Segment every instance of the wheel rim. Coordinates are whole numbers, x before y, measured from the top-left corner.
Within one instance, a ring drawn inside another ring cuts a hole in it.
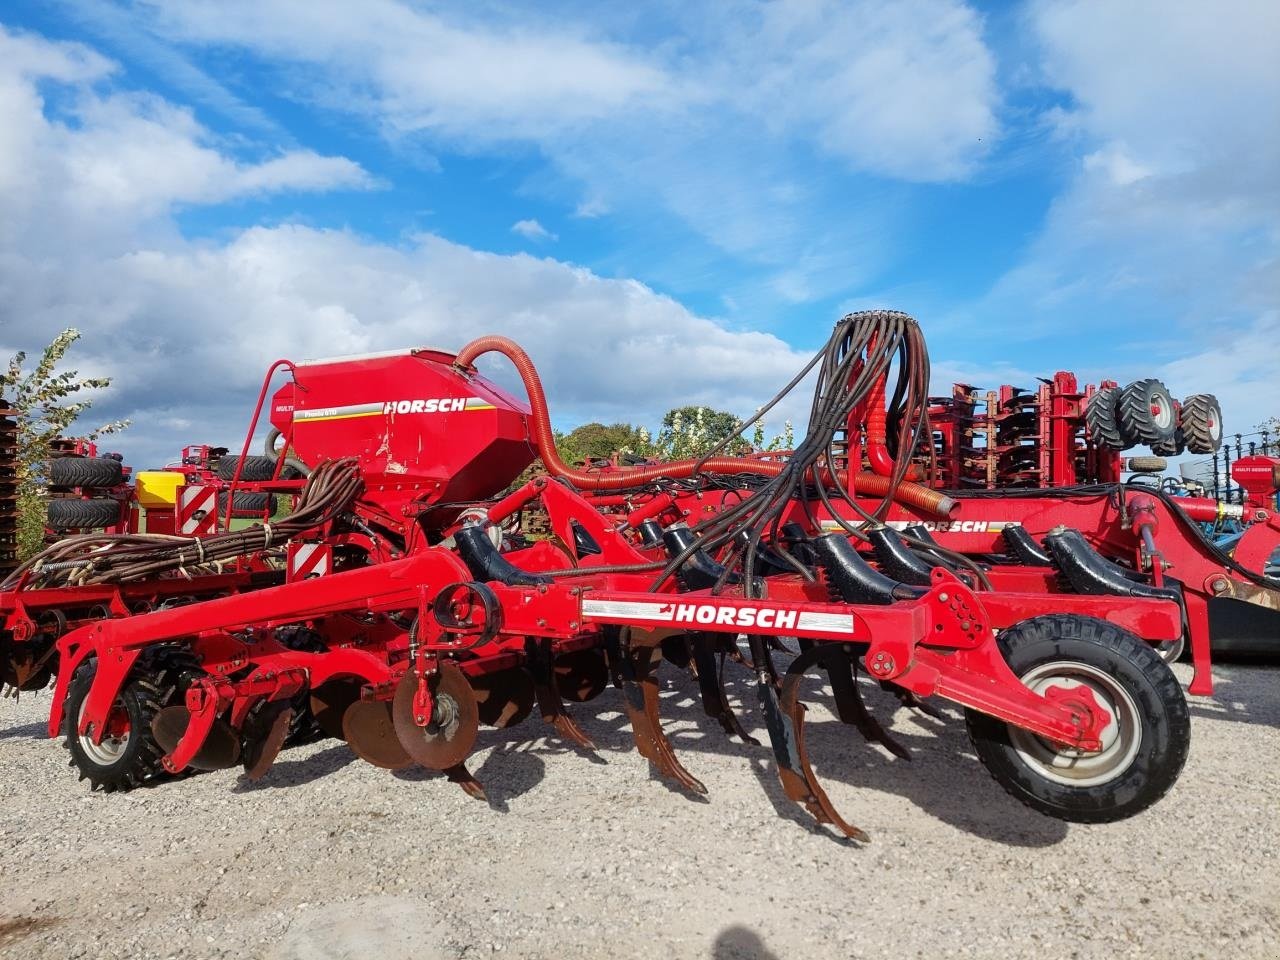
[[[1142,731],[1139,711],[1132,697],[1112,676],[1092,666],[1077,661],[1056,661],[1038,665],[1021,678],[1024,685],[1042,696],[1051,687],[1069,690],[1080,688],[1090,693],[1111,717],[1098,735],[1103,747],[1100,751],[1088,752],[1055,744],[1030,732],[1011,726],[1009,730],[1011,744],[1023,761],[1041,776],[1055,783],[1075,787],[1088,787],[1107,782],[1123,774],[1133,762],[1141,745]]]
[[[1157,427],[1163,430],[1169,428],[1173,422],[1173,407],[1165,398],[1157,395],[1151,401],[1151,410],[1153,421]]]
[[[111,766],[120,760],[127,748],[131,737],[131,732],[126,712],[123,704],[118,698],[113,704],[107,720],[107,729],[100,743],[94,743],[91,735],[87,733],[78,736],[80,747],[89,759],[100,766]],[[78,716],[78,723],[83,723],[87,699],[81,704]]]

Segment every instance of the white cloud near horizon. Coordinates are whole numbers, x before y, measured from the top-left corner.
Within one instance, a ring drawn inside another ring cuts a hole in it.
[[[536,150],[579,215],[640,216],[673,234],[685,229],[756,273],[739,300],[790,305],[824,298],[882,267],[893,253],[895,201],[875,190],[857,191],[858,202],[838,217],[830,213],[854,194],[840,185],[856,177],[907,183],[953,183],[972,177],[1001,135],[995,58],[984,41],[982,17],[962,0],[791,0],[768,4],[742,0],[690,7],[667,2],[648,9],[640,41],[634,16],[606,7],[428,7],[399,0],[375,0],[355,5],[332,0],[226,0],[216,5],[184,0],[134,0],[137,27],[189,52],[230,49],[253,57],[294,100],[364,122],[392,143],[472,155]],[[675,250],[674,267],[704,252]],[[813,177],[815,163],[833,176]]]
[[[1024,19],[1043,83],[1069,98],[1042,118],[1075,168],[1019,263],[995,282],[988,293],[956,314],[980,336],[996,342],[1061,343],[1083,375],[1129,378],[1162,374],[1176,394],[1217,392],[1232,433],[1280,411],[1280,338],[1274,335],[1280,292],[1280,61],[1280,6],[1232,0],[1211,4],[1139,0],[1121,5],[1100,0],[1035,1],[1026,7]]]
[[[345,231],[290,224],[251,227],[220,241],[187,241],[171,217],[185,205],[216,202],[246,193],[367,187],[369,176],[350,160],[298,151],[252,163],[230,156],[187,112],[158,99],[101,89],[111,64],[79,45],[57,44],[0,29],[0,100],[0,353],[40,348],[65,326],[79,327],[85,335],[71,359],[75,366],[117,378],[95,405],[93,418],[131,417],[135,427],[111,442],[141,467],[165,462],[186,442],[234,443],[246,423],[261,376],[272,360],[423,345],[455,349],[473,336],[496,331],[517,337],[536,359],[547,381],[554,413],[582,419],[658,418],[670,406],[688,402],[751,410],[806,359],[774,335],[730,330],[633,280],[605,278],[555,259],[489,254],[426,233],[392,246]],[[51,80],[68,86],[71,116],[55,116],[40,91]],[[495,363],[495,373],[511,383],[511,373]]]

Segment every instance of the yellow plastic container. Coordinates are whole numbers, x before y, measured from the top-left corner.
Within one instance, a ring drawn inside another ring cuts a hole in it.
[[[171,508],[175,506],[178,488],[185,483],[185,475],[175,471],[142,471],[134,474],[136,499],[143,508]]]

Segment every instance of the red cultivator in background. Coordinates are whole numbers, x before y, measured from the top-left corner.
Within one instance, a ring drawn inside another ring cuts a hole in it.
[[[705,788],[676,758],[658,717],[657,668],[664,659],[695,672],[704,708],[730,733],[747,738],[721,687],[726,656],[749,668],[786,795],[851,837],[865,836],[840,817],[813,775],[805,746],[802,677],[820,667],[840,719],[901,756],[907,753],[864,706],[858,688],[877,681],[909,707],[931,711],[935,695],[964,707],[975,751],[998,781],[1023,803],[1062,819],[1096,822],[1131,816],[1162,797],[1180,773],[1189,744],[1189,716],[1180,687],[1153,645],[1176,643],[1183,635],[1183,602],[1163,587],[1096,596],[1050,590],[1046,570],[1025,563],[996,574],[949,552],[937,563],[910,551],[897,558],[922,577],[863,559],[849,535],[865,536],[859,520],[896,511],[945,523],[970,505],[910,479],[911,462],[892,453],[919,447],[928,434],[928,360],[920,330],[905,314],[876,312],[848,316],[806,370],[818,372],[807,435],[785,460],[714,456],[631,468],[577,469],[559,461],[539,377],[523,350],[504,338],[481,337],[454,355],[428,349],[272,366],[258,402],[260,412],[277,368],[292,376],[270,399],[270,418],[282,441],[271,478],[254,481],[256,492],[298,495],[294,510],[281,520],[201,537],[142,534],[69,537],[18,569],[0,593],[9,650],[41,651],[40,669],[58,668],[48,732],[64,736],[74,767],[98,789],[128,789],[162,772],[243,765],[250,778],[265,775],[284,742],[318,730],[344,738],[361,757],[384,768],[423,764],[484,795],[465,767],[480,724],[509,727],[536,709],[558,736],[585,751],[593,747],[566,707],[618,687],[639,749],[659,772],[693,793]],[[894,442],[879,472],[850,469],[850,427],[878,403]],[[527,406],[477,373],[473,363],[490,351],[514,362],[528,394]],[[553,535],[533,542],[520,533],[521,510],[544,509]],[[536,456],[551,475],[509,487]],[[305,481],[283,478],[287,458],[309,470]],[[894,403],[879,401],[895,369]]]

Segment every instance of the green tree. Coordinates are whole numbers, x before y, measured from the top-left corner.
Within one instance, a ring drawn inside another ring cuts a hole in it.
[[[78,330],[70,328],[60,333],[44,350],[38,363],[30,371],[23,371],[28,355],[22,350],[11,358],[7,369],[0,378],[0,386],[18,413],[18,453],[17,476],[19,522],[18,529],[19,559],[25,559],[42,546],[45,513],[42,466],[49,456],[51,440],[67,434],[80,417],[91,407],[93,400],[80,396],[84,391],[105,388],[112,380],[106,377],[82,377],[77,370],[56,370],[74,343],[82,337]],[[102,425],[82,436],[90,440],[122,430],[130,424],[128,420],[117,420]]]
[[[642,428],[619,422],[609,426],[595,421],[578,427],[567,434],[556,434],[555,438],[557,450],[565,462],[574,463],[586,460],[607,459],[616,454],[634,453],[647,456],[649,444],[647,433]]]
[[[722,449],[727,456],[749,452],[751,444],[743,438],[734,436],[741,430],[741,421],[731,413],[704,406],[684,406],[667,411],[654,444],[657,455],[665,459],[680,459],[701,456],[727,436],[736,437]]]

